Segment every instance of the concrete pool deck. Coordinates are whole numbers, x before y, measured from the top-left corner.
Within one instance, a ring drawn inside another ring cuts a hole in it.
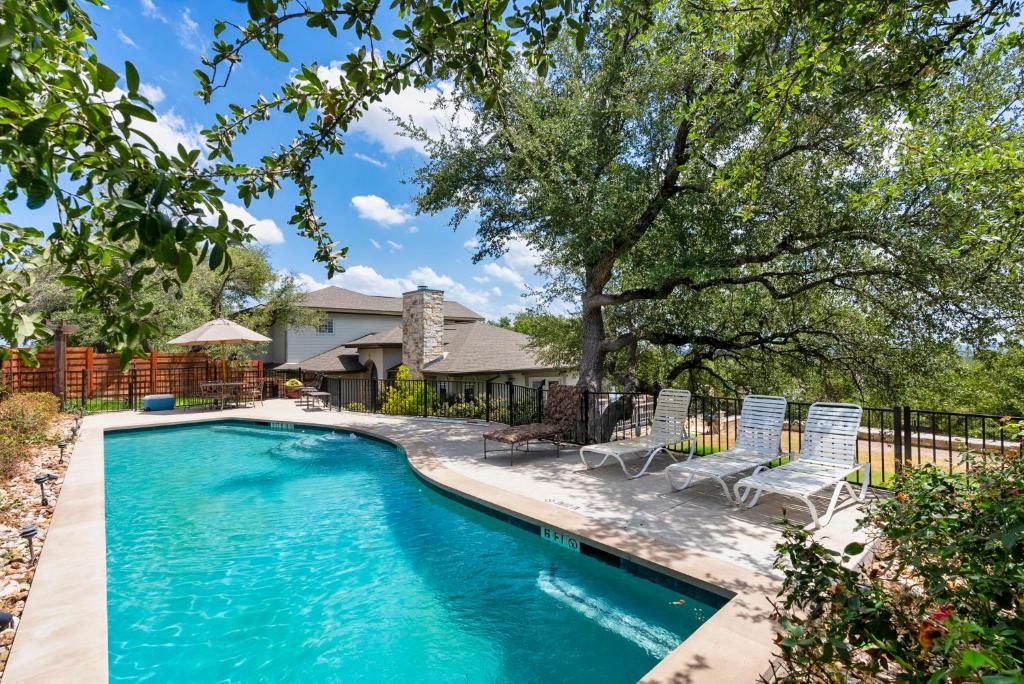
[[[105,430],[233,419],[299,423],[351,429],[384,438],[401,446],[417,474],[439,487],[535,523],[584,539],[593,545],[731,598],[718,612],[650,672],[643,682],[753,682],[769,665],[775,632],[769,599],[778,593],[781,578],[772,567],[775,545],[781,538],[780,518],[783,506],[791,519],[809,523],[809,513],[797,500],[767,495],[756,508],[744,511],[728,505],[715,482],[700,483],[682,492],[672,493],[664,477],[658,472],[636,480],[626,480],[617,464],[586,472],[574,450],[564,449],[556,460],[553,447],[518,453],[511,467],[506,453],[495,452],[483,458],[481,434],[495,425],[486,423],[307,410],[284,398],[251,408],[211,411],[101,414],[85,418],[4,674],[3,684],[26,682],[107,682],[106,570],[103,489],[103,435]],[[829,547],[840,549],[855,538],[857,507],[846,501],[818,538]]]

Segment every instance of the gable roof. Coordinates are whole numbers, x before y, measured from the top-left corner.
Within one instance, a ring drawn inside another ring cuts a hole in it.
[[[527,346],[531,340],[529,336],[482,322],[451,324],[445,326],[444,356],[424,366],[424,372],[430,374],[471,374],[560,369],[564,367],[542,362]],[[402,346],[401,325],[386,331],[365,336],[346,344],[352,348],[389,346]]]
[[[335,286],[328,286],[322,289],[306,293],[298,303],[299,306],[318,309],[368,313],[380,313],[394,315],[402,315],[402,297],[392,297],[369,295]],[[455,301],[444,300],[444,314],[446,319],[459,320],[483,320],[482,316]]]

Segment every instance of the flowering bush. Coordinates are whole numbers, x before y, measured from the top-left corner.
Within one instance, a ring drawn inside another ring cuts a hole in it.
[[[904,681],[908,682],[1021,682],[1024,659],[1024,484],[1024,462],[1017,451],[999,454],[967,455],[968,474],[948,474],[933,466],[903,472],[897,479],[895,497],[877,504],[862,523],[862,529],[874,530],[875,554],[872,561],[856,568],[847,567],[849,559],[864,550],[860,544],[852,544],[840,555],[813,541],[809,533],[795,526],[788,526],[776,566],[787,574],[777,608],[782,631],[777,640],[782,660],[772,679],[789,682]]]
[[[287,380],[284,384],[286,388],[291,390],[298,389],[304,386],[302,381],[295,378]]]

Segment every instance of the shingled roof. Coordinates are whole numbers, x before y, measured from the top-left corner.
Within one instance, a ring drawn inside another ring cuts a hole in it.
[[[293,362],[283,364],[275,368],[279,370],[292,370],[300,368],[304,371],[321,373],[334,372],[357,372],[365,370],[365,366],[359,361],[358,350],[346,345],[342,345],[297,363]]]
[[[369,295],[335,286],[329,286],[318,290],[308,293],[299,301],[298,306],[325,310],[367,313],[381,313],[402,315],[402,297],[390,297]],[[453,320],[483,320],[482,316],[455,301],[445,300],[444,305],[445,318]]]
[[[425,365],[424,373],[457,375],[559,369],[563,367],[542,362],[527,346],[531,340],[529,336],[482,322],[451,324],[445,326],[444,356]],[[402,346],[401,325],[386,331],[369,335],[346,344],[350,347]]]

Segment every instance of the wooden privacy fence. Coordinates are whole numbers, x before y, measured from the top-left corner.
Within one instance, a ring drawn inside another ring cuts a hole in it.
[[[28,367],[15,357],[0,368],[0,388],[6,392],[51,391],[61,397],[66,407],[80,407],[89,411],[139,408],[142,397],[148,394],[174,394],[184,406],[201,399],[200,382],[221,379],[220,362],[212,359],[205,353],[189,352],[151,352],[147,357],[133,359],[128,368],[122,371],[118,354],[97,352],[87,347],[69,347],[66,351],[65,371],[60,375],[55,369],[54,351],[51,347],[37,352],[38,367]],[[246,367],[232,367],[228,369],[229,379],[263,382],[263,361],[250,361]]]

